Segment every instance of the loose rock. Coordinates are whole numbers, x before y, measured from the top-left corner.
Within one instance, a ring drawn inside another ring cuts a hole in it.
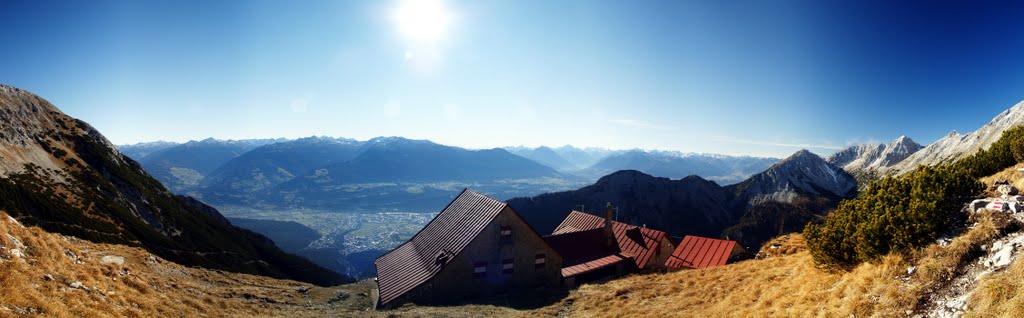
[[[125,263],[125,258],[121,256],[113,255],[107,255],[105,256],[104,256],[100,259],[101,263],[105,264],[109,264],[122,265]]]
[[[80,282],[79,281],[76,281],[69,283],[69,287],[77,289],[80,289],[88,292],[88,291],[92,290],[90,288],[84,285]]]
[[[23,249],[27,247],[19,240],[13,236],[9,234],[6,234],[7,239],[18,249]]]

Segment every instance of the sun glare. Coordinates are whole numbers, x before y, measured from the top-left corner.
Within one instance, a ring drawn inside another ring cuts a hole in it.
[[[442,39],[451,19],[451,15],[445,8],[443,1],[439,0],[401,0],[401,1],[395,13],[394,18],[398,30],[405,36],[417,42],[425,42],[429,43],[436,42]]]

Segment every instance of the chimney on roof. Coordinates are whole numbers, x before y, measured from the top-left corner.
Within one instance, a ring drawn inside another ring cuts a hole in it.
[[[606,213],[604,230],[606,238],[606,244],[608,247],[612,247],[614,243],[614,232],[612,226],[612,214],[613,209],[609,201],[606,206]]]

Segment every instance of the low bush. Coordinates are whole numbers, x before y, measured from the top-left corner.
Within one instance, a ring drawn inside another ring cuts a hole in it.
[[[922,166],[901,177],[887,176],[871,184],[856,198],[844,201],[821,223],[808,225],[803,232],[809,250],[817,263],[828,266],[849,268],[866,261],[874,261],[891,252],[926,245],[964,221],[965,215],[961,213],[964,203],[973,197],[979,195],[985,188],[978,179],[998,172],[1024,161],[1024,127],[1016,127],[1005,132],[997,142],[973,155],[949,164],[933,167]]]

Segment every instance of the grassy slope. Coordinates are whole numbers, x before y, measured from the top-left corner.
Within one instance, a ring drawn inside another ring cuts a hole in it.
[[[966,317],[1009,317],[1018,316],[1024,312],[1024,261],[1015,261],[1006,271],[994,273],[983,277],[968,303],[971,305],[971,310]],[[1024,166],[1020,164],[981,180],[988,185],[997,180],[1008,180],[1019,189],[1024,189],[1024,178],[1018,178],[1021,173],[1015,170]]]
[[[776,240],[782,247],[774,251],[766,247],[764,251],[773,254],[765,259],[745,261],[717,268],[685,271],[663,274],[637,275],[600,284],[583,285],[561,302],[534,312],[540,316],[603,317],[629,316],[634,317],[827,317],[872,316],[889,317],[920,313],[931,293],[953,278],[957,269],[976,256],[982,245],[997,237],[1010,221],[1006,214],[985,214],[976,218],[977,225],[957,235],[948,245],[933,244],[923,248],[889,255],[879,262],[863,264],[849,271],[829,271],[817,267],[809,253],[802,247],[803,241],[798,234],[788,235]],[[968,303],[970,307],[969,316],[986,317],[1006,317],[1024,312],[1024,262],[1018,260],[1008,270],[985,276]],[[1017,186],[1024,184],[1013,167],[981,180],[987,184],[996,179],[1008,179]]]
[[[982,278],[977,289],[969,300],[971,311],[967,313],[966,317],[1012,317],[1021,315],[1024,311],[1024,261],[1016,261],[1004,272],[991,274]]]
[[[641,275],[594,285],[584,285],[570,294],[572,305],[556,304],[539,311],[539,315],[554,316],[559,311],[569,311],[573,317],[616,317],[620,316],[647,317],[799,317],[904,316],[913,311],[930,289],[937,286],[950,276],[949,269],[956,268],[969,252],[999,232],[991,219],[986,219],[969,232],[955,239],[946,247],[935,245],[911,253],[889,255],[877,264],[863,264],[848,272],[831,272],[817,268],[808,252],[800,250],[794,254],[741,262],[717,268],[685,271],[663,274]],[[908,276],[907,268],[916,265],[917,270]]]
[[[0,213],[0,317],[14,317],[37,314],[48,317],[190,317],[199,316],[228,317],[390,317],[471,317],[488,316],[511,317],[523,315],[520,311],[491,306],[464,306],[456,308],[408,306],[391,312],[365,312],[371,304],[370,298],[359,294],[368,292],[373,283],[369,281],[328,288],[318,287],[295,281],[182,266],[154,256],[141,248],[109,244],[100,244],[46,232],[36,227],[25,227],[10,219],[6,213]],[[108,254],[125,257],[124,265],[104,264],[99,260]],[[18,247],[18,243],[24,245],[25,258],[14,257],[10,250]],[[71,282],[80,282],[91,291],[69,287]],[[307,295],[296,290],[303,286],[310,289]],[[44,279],[49,274],[52,280]]]

